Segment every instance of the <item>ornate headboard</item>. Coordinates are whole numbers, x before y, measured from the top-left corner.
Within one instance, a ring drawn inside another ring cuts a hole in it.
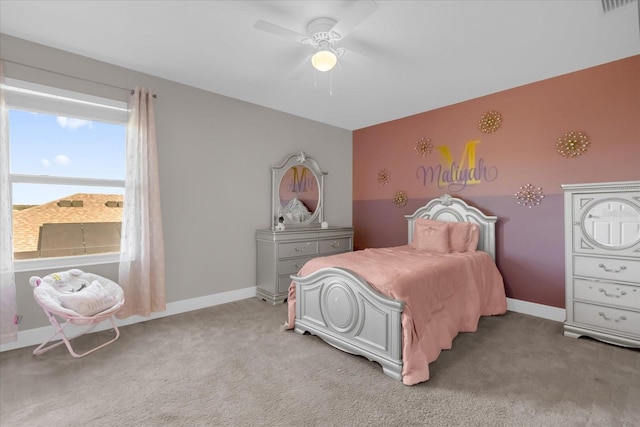
[[[440,197],[430,201],[424,206],[417,209],[412,215],[404,215],[408,222],[408,243],[412,243],[414,232],[414,224],[416,219],[423,218],[448,222],[471,222],[477,224],[480,229],[480,236],[477,250],[488,252],[495,261],[495,225],[498,218],[495,216],[490,216],[486,215],[476,208],[469,205],[461,199],[455,198],[447,194],[445,194]]]

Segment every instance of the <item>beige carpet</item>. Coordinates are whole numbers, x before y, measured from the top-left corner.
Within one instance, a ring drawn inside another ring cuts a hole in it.
[[[445,351],[431,367],[431,381],[408,387],[384,375],[380,366],[363,358],[338,351],[315,337],[279,330],[286,317],[286,305],[272,306],[254,298],[125,327],[118,342],[82,359],[73,359],[63,346],[35,358],[31,353],[34,347],[0,353],[0,423],[3,427],[26,426],[391,426],[410,425],[447,426],[640,426],[640,352],[589,340],[562,337],[560,323],[514,313],[481,319],[479,332],[458,335],[451,350]],[[109,334],[102,332],[78,339],[80,349]]]

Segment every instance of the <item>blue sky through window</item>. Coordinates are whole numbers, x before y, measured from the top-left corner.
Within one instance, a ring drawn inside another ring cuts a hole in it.
[[[11,154],[11,173],[24,174],[125,180],[125,140],[126,126],[122,124],[113,124],[17,110],[9,110],[9,131]],[[77,193],[96,193],[123,194],[124,188],[83,187],[66,185],[50,185],[16,184],[13,188],[13,204],[41,204]]]

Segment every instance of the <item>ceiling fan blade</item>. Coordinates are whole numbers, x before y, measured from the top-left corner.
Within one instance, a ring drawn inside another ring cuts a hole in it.
[[[262,20],[259,20],[254,23],[254,28],[265,32],[286,38],[302,43],[302,42],[305,39],[309,37],[307,36],[296,32]]]
[[[358,65],[364,65],[369,63],[372,61],[370,57],[355,50],[349,49],[344,48],[344,54],[340,58],[341,61],[351,64]]]
[[[290,80],[297,80],[301,78],[304,73],[311,65],[311,56],[313,55],[307,55],[294,69],[288,76],[289,81]]]
[[[331,30],[334,31],[344,38],[345,37],[377,10],[378,6],[374,0],[358,0],[337,23]]]

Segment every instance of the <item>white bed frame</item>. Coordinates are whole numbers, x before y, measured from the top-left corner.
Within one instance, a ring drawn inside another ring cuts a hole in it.
[[[392,299],[378,293],[358,273],[342,268],[335,267],[322,269],[305,277],[291,276],[296,285],[296,309],[295,332],[302,334],[308,332],[319,337],[331,345],[346,352],[363,356],[372,361],[378,362],[382,366],[384,373],[397,380],[402,380],[402,333],[401,318],[404,302]],[[415,219],[422,218],[452,222],[470,222],[478,224],[480,231],[478,250],[488,252],[495,261],[495,225],[498,217],[488,216],[461,200],[447,194],[430,201],[411,215],[404,216],[408,222],[408,243],[412,242]]]

